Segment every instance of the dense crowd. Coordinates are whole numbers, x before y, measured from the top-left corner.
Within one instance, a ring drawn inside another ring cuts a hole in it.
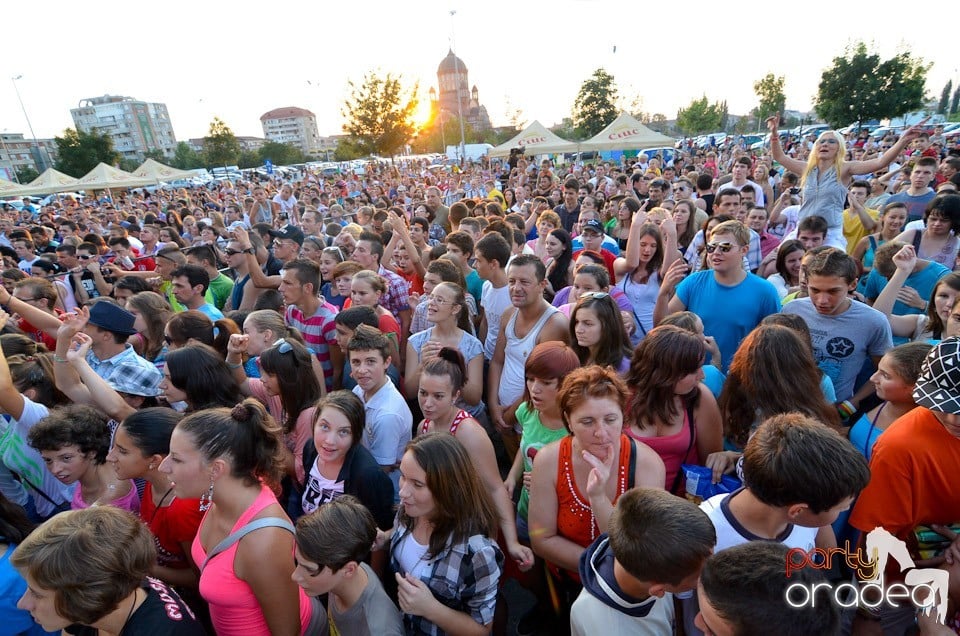
[[[0,210],[0,324],[0,550],[0,615],[5,633],[289,635],[304,634],[504,634],[509,621],[503,586],[511,578],[534,597],[533,609],[514,620],[516,633],[730,634],[955,633],[960,568],[960,494],[952,479],[960,454],[960,150],[946,147],[939,129],[914,128],[881,138],[828,131],[814,137],[782,135],[771,118],[769,147],[753,152],[734,142],[700,149],[684,142],[669,162],[659,155],[555,164],[514,153],[508,160],[442,167],[414,160],[368,164],[364,172],[327,176],[304,169],[287,181],[253,177],[176,190],[132,191]],[[788,605],[789,584],[870,584],[844,563],[814,559],[838,548],[850,554],[876,526],[905,542],[918,569],[890,560],[880,588],[939,566],[950,586],[942,614],[919,612],[934,596],[904,604],[818,600],[814,607]],[[785,574],[798,551],[819,565]]]

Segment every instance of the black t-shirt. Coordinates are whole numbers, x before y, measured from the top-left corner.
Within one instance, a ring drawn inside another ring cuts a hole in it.
[[[149,577],[140,585],[147,593],[147,597],[128,620],[121,633],[130,636],[206,636],[206,631],[190,609],[172,589],[160,580]],[[78,636],[97,636],[98,632],[96,628],[80,625],[71,625],[64,630],[68,633]]]

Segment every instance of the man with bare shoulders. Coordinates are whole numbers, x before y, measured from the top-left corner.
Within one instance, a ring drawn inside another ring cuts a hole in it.
[[[488,408],[491,420],[504,438],[508,452],[517,448],[517,436],[514,427],[514,411],[523,394],[525,382],[525,362],[535,345],[556,339],[565,343],[569,341],[568,322],[564,315],[546,301],[543,294],[546,284],[546,271],[542,261],[535,255],[520,254],[514,258],[507,269],[508,284],[512,306],[502,314],[496,345],[488,374]]]

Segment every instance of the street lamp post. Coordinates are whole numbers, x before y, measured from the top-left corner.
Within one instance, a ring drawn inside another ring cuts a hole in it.
[[[454,18],[456,14],[456,10],[450,10],[451,22],[451,48],[454,53],[454,59],[457,99],[458,113],[461,139],[459,156],[461,165],[465,164],[465,137],[462,107],[461,86],[461,82],[459,66],[459,60],[456,55],[455,42],[455,27]]]
[[[36,156],[39,162],[41,168],[39,172],[43,172],[48,167],[47,162],[41,149],[36,135],[32,127],[28,114],[21,96],[18,89],[17,81],[23,78],[22,73],[10,78],[15,89],[16,94],[27,123],[32,139],[33,143],[36,148]]]

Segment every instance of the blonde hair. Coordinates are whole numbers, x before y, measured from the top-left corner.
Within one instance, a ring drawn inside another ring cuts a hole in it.
[[[817,139],[815,146],[826,136],[832,136],[838,141],[838,151],[835,158],[834,165],[839,179],[846,153],[845,140],[842,134],[832,130],[827,130],[820,134]],[[803,188],[809,175],[818,164],[818,154],[815,152],[811,152],[808,161],[801,178],[800,187]]]

